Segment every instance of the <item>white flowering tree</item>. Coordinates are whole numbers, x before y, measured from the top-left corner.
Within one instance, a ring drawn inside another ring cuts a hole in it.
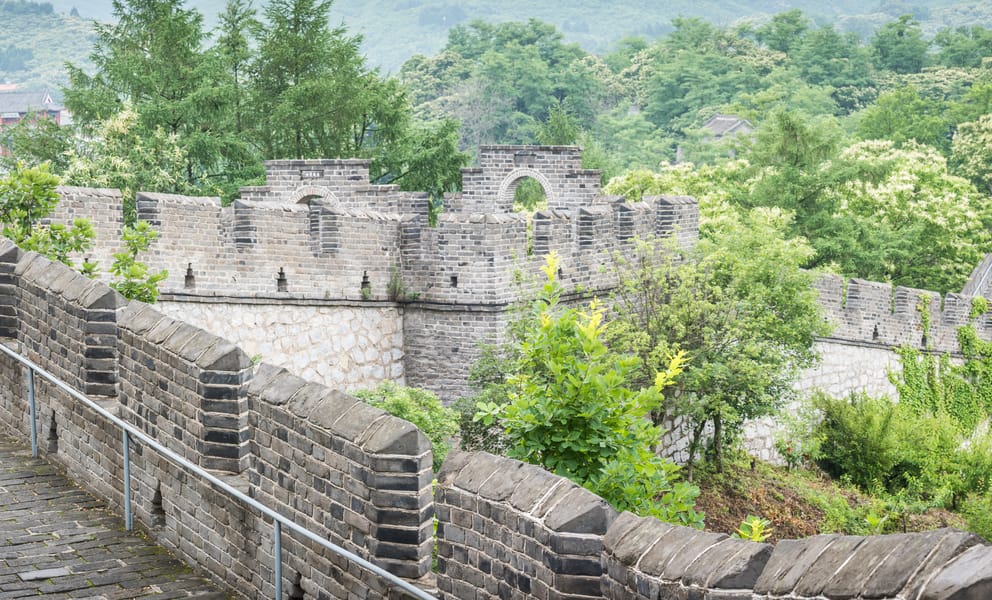
[[[974,122],[960,124],[954,137],[952,147],[952,159],[960,174],[967,177],[982,189],[992,193],[992,132],[992,114],[986,114]]]

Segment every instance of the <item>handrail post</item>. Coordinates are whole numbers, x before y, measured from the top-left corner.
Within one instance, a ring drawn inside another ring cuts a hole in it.
[[[36,398],[34,376],[34,369],[28,366],[28,380],[29,402],[29,414],[31,439],[32,457],[38,458],[37,419]]]
[[[125,526],[127,531],[133,531],[133,517],[131,503],[130,468],[129,435],[126,429],[123,429],[123,448],[124,470],[123,478],[124,494]]]
[[[281,556],[282,552],[281,543],[281,523],[278,519],[274,519],[274,561],[275,595],[275,600],[282,600],[282,561]]]

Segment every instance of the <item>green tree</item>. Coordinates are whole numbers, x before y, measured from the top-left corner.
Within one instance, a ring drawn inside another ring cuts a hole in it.
[[[615,346],[634,349],[646,367],[644,378],[666,370],[666,357],[682,353],[690,358],[683,374],[664,392],[664,407],[654,415],[659,421],[669,416],[685,416],[690,426],[689,469],[698,455],[707,425],[712,425],[711,455],[720,470],[725,446],[746,419],[770,414],[790,396],[796,374],[815,362],[814,338],[829,331],[820,311],[812,285],[813,274],[799,269],[814,252],[804,240],[784,238],[789,218],[780,210],[757,208],[740,215],[731,209],[709,221],[706,233],[694,249],[686,251],[644,243],[635,260],[618,262],[617,318],[610,333]]]
[[[924,39],[920,24],[910,15],[902,15],[896,21],[887,23],[877,30],[871,40],[874,63],[879,68],[902,74],[917,73],[923,68],[927,59],[928,42]]]
[[[69,165],[65,175],[66,182],[72,185],[120,189],[123,195],[125,223],[130,224],[135,220],[135,196],[138,191],[193,193],[197,191],[184,176],[188,155],[186,148],[182,147],[176,134],[170,134],[160,127],[148,132],[140,126],[138,115],[126,102],[121,112],[113,115],[98,126],[94,140],[69,154]]]
[[[611,354],[603,342],[604,311],[595,303],[585,312],[560,306],[561,287],[556,278],[558,258],[552,253],[543,268],[547,279],[520,328],[519,353],[513,374],[509,379],[509,404],[483,404],[480,418],[498,419],[506,434],[509,456],[541,465],[595,491],[619,509],[655,515],[664,520],[699,525],[702,517],[691,509],[697,489],[675,481],[678,468],[670,460],[662,460],[652,451],[661,432],[644,418],[660,401],[660,390],[670,384],[682,368],[682,355],[674,356],[649,385],[635,391],[627,385],[638,364],[636,357]]]
[[[899,148],[891,141],[865,141],[845,149],[831,168],[837,175],[823,196],[824,205],[833,207],[834,217],[824,220],[816,233],[815,247],[841,241],[843,246],[830,245],[830,256],[843,272],[874,280],[940,291],[958,291],[986,250],[989,238],[988,224],[992,218],[985,198],[965,179],[951,174],[944,157],[933,148],[909,143]]]
[[[64,172],[68,165],[68,154],[74,145],[73,132],[71,128],[61,126],[51,118],[30,115],[15,124],[6,126],[0,129],[0,145],[7,153],[0,157],[0,166],[7,170],[14,169],[19,162],[30,166],[37,166],[47,162],[54,173]]]
[[[352,392],[355,397],[369,404],[414,424],[427,436],[431,443],[433,459],[433,467],[435,471],[439,470],[451,446],[451,440],[458,432],[458,415],[453,409],[445,407],[434,394],[426,390],[396,385],[391,382],[385,382],[374,388]]]
[[[788,11],[775,14],[770,22],[756,29],[755,36],[758,40],[774,50],[788,54],[802,41],[804,36],[809,30],[810,20],[798,9],[793,9]]]
[[[933,42],[937,49],[934,61],[939,64],[951,67],[980,67],[984,58],[992,55],[992,31],[979,25],[961,26],[954,29],[948,28],[941,29],[934,37]]]
[[[361,37],[349,35],[344,27],[330,29],[328,22],[331,0],[271,0],[264,9],[264,24],[258,33],[258,48],[251,85],[254,134],[265,158],[373,157],[405,132],[409,119],[409,109],[404,91],[396,80],[382,80],[376,71],[369,69],[359,51]]]
[[[576,143],[581,132],[581,129],[576,119],[571,113],[566,100],[557,100],[548,109],[548,116],[546,120],[538,125],[536,137],[539,144],[546,145],[572,145]]]
[[[159,234],[145,221],[139,220],[133,226],[127,225],[122,229],[122,250],[114,254],[114,260],[109,272],[117,279],[109,285],[126,298],[153,304],[159,297],[158,284],[168,277],[168,270],[153,272],[142,262],[137,259],[141,252],[147,251],[153,241]]]
[[[174,136],[185,157],[181,174],[187,185],[201,186],[210,175],[223,167],[227,153],[240,147],[240,141],[226,130],[228,106],[223,97],[222,73],[217,61],[203,48],[207,37],[202,28],[202,15],[194,9],[184,9],[182,0],[114,0],[115,24],[96,24],[96,41],[90,58],[94,66],[92,75],[82,68],[68,65],[70,84],[65,90],[65,103],[82,127],[95,128],[119,112],[124,104],[130,105],[138,117],[134,126],[143,136],[160,129],[167,135]]]
[[[977,186],[992,196],[992,155],[989,151],[992,146],[992,114],[988,114],[981,117],[975,122],[959,124],[954,137],[952,147],[952,160],[956,168],[957,172],[971,180]]]
[[[881,94],[873,104],[861,112],[856,134],[862,139],[871,140],[890,140],[900,146],[910,140],[940,149],[946,156],[950,150],[951,134],[954,124],[949,115],[947,104],[943,101],[921,97],[918,91],[913,86],[907,86]]]
[[[77,217],[70,226],[59,224],[45,224],[41,221],[53,211],[60,199],[56,189],[59,183],[58,177],[51,173],[47,163],[34,167],[18,164],[0,179],[0,222],[3,226],[2,234],[24,249],[38,252],[47,257],[73,267],[72,255],[92,248],[95,237],[95,232],[89,220]],[[84,274],[93,274],[96,264],[84,262],[81,269]]]

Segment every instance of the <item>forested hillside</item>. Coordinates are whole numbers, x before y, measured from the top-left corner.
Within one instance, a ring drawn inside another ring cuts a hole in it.
[[[382,66],[386,71],[396,72],[404,61],[415,53],[434,54],[443,46],[450,27],[477,19],[493,22],[516,21],[537,18],[558,28],[568,41],[578,42],[587,52],[604,53],[624,36],[639,35],[653,38],[671,31],[673,18],[698,16],[718,25],[728,25],[749,19],[764,21],[777,12],[798,8],[819,23],[836,22],[839,29],[867,36],[878,26],[903,14],[911,14],[920,21],[925,32],[932,34],[942,27],[964,25],[992,25],[992,5],[977,0],[873,1],[868,3],[850,0],[825,3],[812,0],[762,1],[675,0],[663,3],[635,0],[604,1],[600,0],[530,2],[523,0],[484,2],[480,0],[336,0],[330,16],[332,26],[343,23],[353,32],[364,36],[363,48],[371,64]],[[56,12],[68,14],[74,7],[84,18],[105,21],[112,19],[111,0],[53,0]],[[224,0],[204,0],[187,3],[203,13],[208,28],[215,26],[225,4]],[[264,2],[257,0],[254,6],[259,9]]]
[[[66,82],[64,62],[69,61],[87,65],[87,58],[94,40],[91,23],[86,19],[69,15],[69,9],[63,12],[53,10],[52,4],[39,4],[23,0],[13,1],[0,1],[0,21],[3,25],[0,29],[0,83],[16,83],[27,89],[45,89]]]

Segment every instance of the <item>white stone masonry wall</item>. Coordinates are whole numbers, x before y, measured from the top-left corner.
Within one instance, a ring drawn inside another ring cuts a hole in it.
[[[345,391],[370,387],[387,380],[405,383],[402,318],[400,309],[393,306],[361,306],[308,304],[288,305],[283,301],[240,303],[233,301],[191,301],[162,300],[155,305],[158,310],[233,341],[250,355],[286,369],[300,377]]]

